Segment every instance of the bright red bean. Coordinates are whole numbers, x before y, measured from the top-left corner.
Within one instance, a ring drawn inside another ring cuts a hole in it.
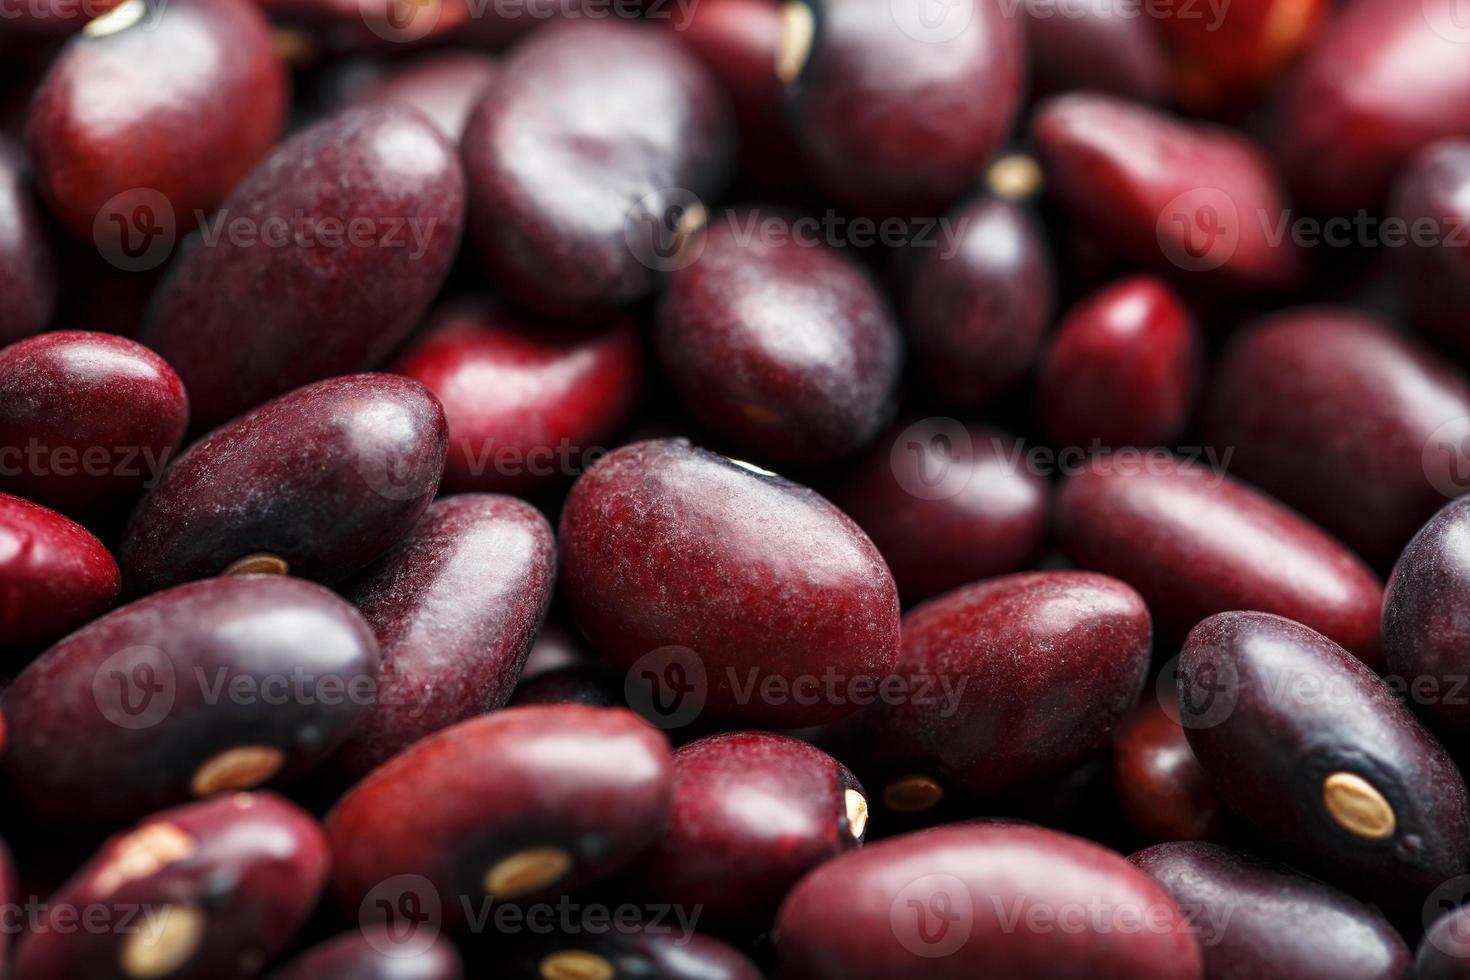
[[[87,530],[60,514],[18,497],[0,492],[0,648],[25,647],[47,643],[88,622],[111,608],[121,589],[119,567],[104,545]]]

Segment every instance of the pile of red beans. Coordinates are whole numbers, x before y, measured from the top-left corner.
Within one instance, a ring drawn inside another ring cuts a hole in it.
[[[1470,978],[1470,5],[1464,0],[0,0],[0,980],[756,980]]]

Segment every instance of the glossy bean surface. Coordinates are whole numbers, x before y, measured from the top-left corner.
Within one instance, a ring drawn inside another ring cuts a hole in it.
[[[13,495],[0,493],[0,647],[23,647],[48,643],[110,609],[120,594],[121,581],[117,563],[102,542],[80,525],[52,510]]]
[[[1113,789],[1120,809],[1133,832],[1147,842],[1209,840],[1217,834],[1222,822],[1223,805],[1189,745],[1186,732],[1176,715],[1151,698],[1144,700],[1118,728],[1113,739]],[[1174,708],[1171,691],[1170,708]]]
[[[467,50],[455,50],[429,55],[396,69],[362,93],[357,101],[364,104],[401,104],[417,109],[434,123],[451,143],[457,144],[463,133],[470,114],[498,73],[496,62],[489,55]]]

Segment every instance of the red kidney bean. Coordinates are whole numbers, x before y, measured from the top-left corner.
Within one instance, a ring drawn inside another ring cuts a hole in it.
[[[472,716],[502,707],[509,699],[521,667],[550,602],[555,572],[555,544],[549,523],[533,506],[506,496],[466,495],[441,499],[431,506],[414,531],[345,590],[377,634],[383,662],[377,685],[378,697],[337,761],[346,772],[360,776],[424,736]]]
[[[833,195],[868,212],[920,212],[945,207],[969,189],[1009,132],[1020,103],[1025,54],[1021,27],[996,0],[978,0],[952,8],[934,24],[917,2],[901,0],[885,7],[858,0],[803,0],[798,8],[788,6],[776,63],[778,77],[786,84],[791,124],[814,177]]]
[[[444,482],[444,490],[527,493],[580,471],[587,453],[618,434],[633,408],[641,388],[642,365],[636,324],[631,319],[592,329],[565,328],[499,307],[486,297],[449,304],[434,315],[428,328],[397,360],[392,370],[424,383],[443,403],[448,421],[450,447]]]
[[[906,423],[901,421],[881,437],[831,489],[828,496],[860,525],[881,552],[896,581],[902,600],[909,605],[967,583],[1029,568],[1040,552],[1047,526],[1051,495],[1046,480],[1026,468],[1024,445],[996,429],[951,419],[931,418]]]
[[[328,851],[321,829],[308,814],[273,794],[234,794],[167,810],[114,837],[47,903],[46,926],[25,936],[15,962],[15,980],[133,980],[164,976],[172,980],[222,980],[254,977],[265,962],[282,950],[311,913],[328,873]],[[108,924],[108,928],[75,928],[78,910]]]
[[[732,100],[739,138],[741,176],[754,176],[762,185],[784,190],[800,186],[806,181],[796,141],[784,113],[783,85],[775,70],[783,29],[783,0],[702,0],[663,22],[723,84]]]
[[[1007,576],[976,583],[935,598],[904,615],[902,649],[893,673],[908,685],[901,697],[885,696],[875,700],[866,713],[866,756],[888,776],[898,776],[883,789],[888,808],[905,812],[938,802],[932,783],[944,792],[994,793],[1063,774],[1108,747],[1112,732],[1136,701],[1145,681],[1151,638],[1150,618],[1142,598],[1125,583],[1086,572],[1050,571]],[[916,800],[910,788],[925,788]]]
[[[740,208],[717,218],[705,234],[693,263],[671,275],[659,309],[655,342],[666,373],[693,415],[721,436],[761,457],[784,462],[816,464],[846,456],[870,442],[892,415],[900,370],[901,344],[894,318],[878,285],[857,262],[819,242],[793,237],[795,216]]]
[[[715,714],[782,727],[818,724],[850,712],[855,706],[846,693],[854,683],[872,683],[889,672],[898,650],[899,604],[895,585],[877,549],[851,520],[810,489],[674,439],[632,443],[603,458],[575,483],[561,517],[561,576],[569,609],[595,649],[616,666],[678,685],[675,711],[709,707]],[[821,690],[826,678],[835,680],[838,690],[830,697]]]
[[[0,305],[0,345],[40,332],[50,323],[58,301],[57,271],[42,216],[33,199],[23,152],[7,137],[0,134],[0,295],[6,298]]]
[[[1418,980],[1462,980],[1470,975],[1470,936],[1470,906],[1460,905],[1440,916],[1430,925],[1420,942],[1415,956],[1413,976]]]
[[[118,567],[108,549],[87,530],[60,514],[21,498],[0,492],[0,647],[27,647],[47,643],[106,612],[118,598],[121,583]]]
[[[1192,13],[1181,8],[1154,18],[1173,65],[1173,88],[1178,101],[1197,111],[1241,109],[1255,104],[1302,51],[1308,50],[1330,9],[1330,0],[1233,0],[1229,5],[1207,12],[1202,9]]]
[[[1041,828],[1006,824],[957,824],[889,839],[827,862],[805,877],[787,898],[780,911],[777,948],[783,975],[808,980],[862,980],[919,975],[941,980],[996,976],[1201,978],[1201,953],[1181,912],[1165,891],[1118,855],[1088,841]]]
[[[1193,919],[1199,934],[1207,977],[1289,976],[1301,980],[1401,980],[1410,974],[1410,951],[1383,915],[1336,889],[1277,864],[1214,844],[1182,842],[1159,844],[1132,855],[1128,860],[1155,879]]]
[[[840,762],[815,747],[781,734],[751,731],[716,734],[692,742],[674,753],[674,805],[667,832],[638,867],[642,884],[657,902],[703,910],[701,927],[720,933],[753,934],[768,929],[782,898],[805,872],[862,842],[868,818],[868,802],[858,781]]]
[[[1047,191],[1074,220],[1135,262],[1204,285],[1226,288],[1278,288],[1294,284],[1303,260],[1293,238],[1273,241],[1273,229],[1288,216],[1275,171],[1263,151],[1240,133],[1208,124],[1185,121],[1156,110],[1100,94],[1085,93],[1049,98],[1034,113],[1032,132],[1045,171]]]
[[[1020,9],[1025,19],[1029,48],[1032,84],[1037,93],[1043,96],[1076,90],[1107,91],[1135,101],[1156,103],[1165,101],[1169,93],[1169,67],[1157,32],[1148,19],[1140,16],[1122,0],[1027,0]]]
[[[1464,490],[1453,482],[1463,438],[1470,438],[1470,387],[1462,372],[1409,341],[1375,318],[1346,309],[1318,306],[1275,315],[1234,338],[1218,366],[1206,414],[1207,441],[1235,449],[1230,463],[1235,472],[1314,520],[1373,562],[1390,563],[1413,533],[1445,502],[1446,493]]]
[[[1428,146],[1404,166],[1396,181],[1391,211],[1406,224],[1406,244],[1398,252],[1405,288],[1417,321],[1463,355],[1470,354],[1470,328],[1462,314],[1470,300],[1470,140],[1446,140]]]
[[[447,980],[462,980],[464,973],[463,959],[452,943],[440,936],[419,948],[422,942],[410,932],[401,936],[388,926],[376,926],[351,931],[320,943],[301,953],[269,975],[271,980]]]
[[[1097,459],[1067,481],[1058,497],[1057,533],[1066,556],[1078,566],[1118,577],[1138,589],[1148,603],[1165,648],[1179,641],[1201,618],[1231,609],[1255,609],[1291,617],[1327,635],[1372,667],[1382,667],[1379,633],[1382,584],[1354,554],[1296,513],[1220,472],[1170,457],[1147,455],[1130,459],[1119,456]]]
[[[1190,745],[1222,798],[1252,828],[1306,870],[1374,902],[1401,909],[1417,905],[1440,883],[1470,870],[1470,803],[1464,782],[1447,753],[1396,698],[1391,688],[1339,645],[1299,623],[1262,612],[1231,612],[1210,617],[1191,630],[1179,663],[1179,698]]]
[[[936,247],[924,250],[916,259],[904,295],[905,328],[918,373],[944,403],[973,408],[991,401],[1011,388],[1033,365],[1052,316],[1054,285],[1050,256],[1039,226],[1023,207],[1006,199],[980,198],[953,211],[947,220],[949,231]]]
[[[341,799],[325,820],[334,856],[334,889],[343,910],[358,910],[364,922],[377,921],[401,899],[435,902],[448,925],[461,925],[476,901],[532,901],[573,891],[621,869],[664,833],[672,801],[672,759],[666,737],[626,710],[558,705],[507,709],[466,721],[419,741],[369,775]]]
[[[552,316],[596,320],[646,295],[655,284],[655,269],[678,263],[677,246],[704,210],[698,199],[717,195],[729,169],[733,143],[728,107],[715,79],[674,39],[653,27],[606,21],[577,20],[548,26],[514,51],[468,123],[462,147],[468,180],[472,235],[497,286],[522,303]],[[626,97],[606,99],[613,88]]]
[[[763,980],[760,970],[739,950],[707,935],[687,932],[667,922],[658,930],[651,928],[586,937],[556,936],[541,943],[539,948],[505,962],[497,959],[497,967],[505,971],[498,974],[512,980],[646,980]]]
[[[1272,147],[1295,196],[1308,207],[1341,211],[1380,205],[1395,172],[1420,148],[1440,138],[1470,134],[1470,58],[1464,57],[1469,34],[1456,0],[1426,0],[1408,4],[1392,0],[1352,0],[1329,20],[1320,39],[1312,45],[1275,100]]]
[[[1067,315],[1045,354],[1037,395],[1037,409],[1052,444],[1058,447],[1092,447],[1095,442],[1105,447],[1166,445],[1179,436],[1189,418],[1200,370],[1201,342],[1196,321],[1177,294],[1163,281],[1149,275],[1124,279],[1087,298]]]
[[[188,417],[188,400],[179,377],[165,361],[136,342],[105,334],[76,331],[47,333],[0,349],[0,388],[7,396],[0,404],[0,487],[73,515],[86,516],[112,511],[129,504],[162,469],[183,441]]]
[[[1470,502],[1470,498],[1460,498],[1442,508],[1406,546],[1388,580],[1383,610],[1383,645],[1388,674],[1403,683],[1412,703],[1434,728],[1456,741],[1470,734],[1470,705],[1461,692],[1470,688],[1470,671],[1464,657],[1470,638]]]
[[[287,100],[287,79],[268,26],[256,5],[245,0],[177,0],[161,7],[129,2],[93,21],[62,50],[35,95],[27,134],[38,180],[52,210],[76,236],[119,247],[130,258],[135,247],[151,248],[155,237],[194,227],[200,214],[216,206],[280,136]]]
[[[293,388],[334,375],[373,369],[410,334],[438,291],[457,252],[463,209],[463,176],[452,146],[425,117],[413,110],[394,106],[349,109],[287,140],[232,194],[159,290],[142,336],[179,371],[191,395],[195,430],[210,428]]]
[[[1188,744],[1187,735],[1179,720],[1171,715],[1156,701],[1151,698],[1144,700],[1115,732],[1113,743],[1113,793],[1131,830],[1146,842],[1205,840],[1215,837],[1221,826],[1223,805]]]
[[[20,674],[4,695],[5,713],[14,731],[2,763],[15,793],[43,818],[84,826],[115,826],[162,807],[220,792],[288,781],[329,756],[348,736],[371,702],[379,657],[371,629],[351,607],[321,586],[282,576],[238,576],[193,583],[135,602],[95,621],[54,646]]]
[[[446,51],[426,56],[397,69],[362,92],[356,101],[362,104],[378,105],[399,104],[415,108],[434,123],[448,140],[456,145],[462,136],[470,114],[498,73],[496,62],[487,55],[472,51]]]
[[[119,554],[130,589],[137,594],[220,573],[248,558],[250,570],[284,570],[315,580],[333,583],[362,568],[410,531],[432,501],[442,473],[447,447],[447,430],[442,409],[430,393],[414,380],[370,373],[326,380],[286,394],[198,441],[179,457],[131,516]]]

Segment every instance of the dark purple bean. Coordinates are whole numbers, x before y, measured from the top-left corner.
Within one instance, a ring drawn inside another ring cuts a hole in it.
[[[670,248],[683,240],[675,226],[703,215],[698,200],[718,194],[731,164],[733,126],[725,95],[709,72],[669,33],[648,25],[582,19],[550,25],[516,49],[468,122],[462,146],[470,198],[471,233],[496,284],[517,300],[551,316],[600,319],[652,291],[656,268],[679,258]]]
[[[1470,303],[1470,190],[1470,140],[1458,139],[1431,144],[1410,161],[1396,179],[1392,211],[1410,230],[1407,246],[1398,252],[1406,290],[1417,320],[1462,354],[1470,354],[1470,325],[1463,313]]]
[[[1141,102],[1166,102],[1169,92],[1169,68],[1164,50],[1153,24],[1125,0],[1025,0],[1022,8],[1029,45],[1031,75],[1036,93],[1043,96],[1078,90],[1109,92]]]
[[[461,495],[442,499],[432,505],[412,533],[344,590],[377,634],[382,659],[377,698],[337,761],[347,773],[359,777],[415,741],[466,718],[502,707],[510,697],[522,665],[549,605],[555,574],[555,544],[551,528],[539,510],[515,498],[487,495]]]
[[[246,563],[252,569],[285,563],[292,574],[331,584],[362,568],[410,531],[434,498],[447,455],[447,425],[439,402],[416,381],[390,375],[368,374],[329,379],[291,392],[204,437],[179,457],[131,516],[119,553],[127,585],[133,593],[144,593],[189,580],[216,575],[247,558],[267,556],[265,564]]]
[[[1128,860],[1155,879],[1192,919],[1200,937],[1207,978],[1290,977],[1294,980],[1405,980],[1410,971],[1410,953],[1402,938],[1381,914],[1338,890],[1280,865],[1214,844],[1181,842],[1159,844],[1132,855]]]
[[[760,970],[739,950],[707,935],[689,932],[666,922],[655,928],[599,935],[556,937],[507,962],[495,960],[496,974],[510,980],[763,980]]]
[[[1307,870],[1367,900],[1398,909],[1419,904],[1437,885],[1470,869],[1470,805],[1465,784],[1447,753],[1371,670],[1331,640],[1295,622],[1266,613],[1230,612],[1208,617],[1189,634],[1178,666],[1181,715],[1193,750],[1226,804],[1259,834]]]
[[[1470,976],[1470,904],[1451,908],[1432,922],[1419,944],[1414,961],[1414,980],[1467,980]],[[1467,897],[1463,890],[1453,898],[1462,900]]]
[[[462,136],[470,114],[498,73],[497,63],[488,55],[471,51],[448,51],[432,54],[398,68],[360,94],[356,103],[375,105],[400,104],[415,108],[437,125],[447,139],[457,145]]]
[[[158,292],[142,337],[178,370],[190,394],[196,431],[214,427],[288,390],[330,376],[375,368],[410,334],[437,293],[457,252],[464,207],[463,174],[453,147],[425,117],[411,109],[391,106],[349,109],[302,132],[278,147],[207,221]]]
[[[0,134],[0,298],[0,346],[39,332],[50,323],[58,301],[57,271],[42,216],[33,199],[24,154],[8,137]]]
[[[462,957],[451,942],[441,936],[424,943],[412,929],[401,933],[386,926],[368,926],[322,942],[301,953],[270,974],[270,980],[462,980],[465,971]]]
[[[13,733],[2,763],[13,790],[32,811],[50,820],[90,826],[115,826],[165,806],[221,792],[289,781],[323,760],[344,741],[371,701],[379,654],[371,630],[352,607],[321,586],[288,577],[250,575],[195,582],[138,601],[101,618],[58,643],[22,672],[4,695],[5,714]]]
[[[238,793],[161,812],[110,840],[47,904],[45,927],[29,933],[20,946],[14,968],[14,980],[247,980],[286,945],[314,908],[328,873],[327,841],[310,815],[271,793]],[[78,913],[106,926],[77,928]]]

